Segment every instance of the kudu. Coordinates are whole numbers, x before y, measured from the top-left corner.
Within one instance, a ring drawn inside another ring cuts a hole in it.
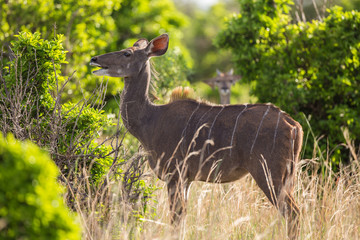
[[[145,39],[138,40],[133,46],[123,50],[93,57],[89,65],[101,68],[92,72],[99,76],[124,77],[124,88],[121,95],[120,111],[123,122],[128,131],[140,141],[144,148],[149,154],[148,161],[150,166],[159,178],[167,183],[172,223],[178,222],[185,205],[189,185],[193,181],[202,181],[224,183],[235,181],[250,173],[267,197],[288,219],[292,233],[297,232],[299,210],[292,196],[295,166],[301,149],[303,133],[301,125],[280,109],[271,104],[217,105],[213,105],[189,99],[174,101],[168,104],[160,105],[153,104],[149,99],[148,92],[151,75],[149,58],[162,55],[167,51],[169,38],[166,33],[149,42]]]
[[[213,88],[217,87],[219,92],[220,98],[220,104],[230,104],[231,88],[231,86],[235,84],[237,81],[241,79],[241,76],[235,75],[233,75],[233,70],[232,68],[229,72],[225,73],[222,72],[217,69],[216,71],[218,75],[214,78],[209,79],[205,81],[203,81]]]

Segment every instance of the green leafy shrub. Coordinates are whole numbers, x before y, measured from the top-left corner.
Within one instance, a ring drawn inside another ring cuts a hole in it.
[[[103,101],[107,85],[102,84],[96,88],[92,95],[76,103],[63,103],[61,97],[64,85],[59,84],[59,78],[64,78],[59,72],[65,56],[61,43],[60,37],[50,40],[42,40],[39,34],[19,33],[18,40],[13,42],[13,50],[14,54],[9,66],[4,69],[0,69],[0,131],[5,135],[12,133],[17,140],[29,140],[35,143],[40,147],[47,150],[62,173],[59,180],[65,183],[68,190],[66,197],[67,203],[72,209],[83,212],[92,211],[96,208],[96,219],[105,221],[114,197],[110,194],[115,183],[120,185],[120,193],[126,203],[140,202],[144,211],[153,188],[144,184],[142,177],[144,168],[142,164],[134,164],[132,156],[127,156],[128,149],[123,148],[125,136],[124,129],[118,122],[112,135],[105,138],[99,134],[108,127],[113,125],[112,120],[107,117],[102,109],[104,105]]]
[[[41,35],[38,32],[33,34],[25,32],[21,32],[17,36],[17,41],[12,41],[12,50],[17,57],[9,62],[9,74],[4,75],[5,83],[2,89],[4,91],[6,87],[10,91],[14,88],[27,85],[32,86],[32,88],[28,88],[26,94],[36,94],[42,106],[50,109],[54,103],[50,91],[54,88],[56,80],[63,79],[63,76],[56,76],[56,71],[60,73],[61,64],[66,63],[66,51],[64,51],[62,44],[62,35],[57,35],[53,41],[49,41],[41,39]],[[26,108],[28,104],[25,100],[22,104],[22,107]]]
[[[36,145],[30,142],[18,142],[10,135],[5,139],[0,132],[0,220],[1,224],[0,229],[0,239],[18,239],[39,240],[56,239],[60,240],[71,239],[80,239],[80,229],[73,215],[65,206],[61,195],[63,188],[57,183],[58,169],[45,152],[40,150]]]
[[[59,89],[59,82],[65,81],[61,73],[61,64],[65,64],[66,52],[63,48],[61,35],[56,36],[53,40],[44,40],[39,33],[20,32],[16,41],[11,42],[14,56],[3,79],[3,85],[0,90],[5,97],[4,105],[0,106],[0,112],[3,112],[4,120],[3,133],[12,132],[19,140],[29,139],[36,142],[39,146],[49,148],[53,159],[61,170],[63,174],[67,174],[77,168],[77,164],[81,164],[84,160],[89,166],[93,159],[109,155],[110,150],[104,147],[96,149],[96,154],[88,149],[94,139],[100,135],[98,131],[111,124],[102,110],[91,107],[100,104],[101,100],[99,96],[93,96],[93,101],[86,99],[76,104],[61,104],[61,93]],[[108,158],[104,157],[102,165],[94,164],[95,172],[105,172],[112,161]],[[95,178],[99,181],[99,175]],[[105,158],[108,163],[104,164]]]
[[[240,0],[241,14],[228,20],[226,29],[217,36],[217,46],[232,49],[237,70],[243,77],[243,81],[256,81],[252,92],[262,102],[273,102],[302,122],[304,129],[309,132],[307,119],[303,118],[302,112],[307,116],[315,136],[326,136],[319,141],[320,151],[326,152],[328,147],[332,152],[332,163],[335,170],[342,159],[348,159],[348,150],[339,145],[345,142],[342,132],[341,127],[348,128],[352,139],[359,145],[360,125],[360,78],[359,58],[360,42],[360,13],[355,11],[343,12],[341,8],[335,7],[328,11],[328,15],[323,21],[301,22],[292,25],[289,12],[292,1],[286,0]],[[305,157],[312,158],[314,146],[310,139],[305,149]]]
[[[108,126],[112,124],[102,110],[96,109],[90,106],[78,105],[70,103],[62,104],[62,119],[64,123],[65,131],[67,133],[63,139],[64,142],[59,145],[62,147],[61,152],[67,152],[68,148],[74,146],[74,143],[84,144],[86,145],[95,136],[99,135],[98,131],[104,128],[104,126]],[[78,140],[81,139],[81,141]]]

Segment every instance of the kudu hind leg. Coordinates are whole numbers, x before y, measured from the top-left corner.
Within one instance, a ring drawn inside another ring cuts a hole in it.
[[[267,164],[265,160],[261,160],[258,165],[249,171],[252,176],[255,180],[258,185],[265,194],[270,201],[281,213],[285,218],[288,224],[288,235],[289,239],[296,239],[298,234],[299,224],[299,210],[292,195],[293,185],[293,175],[287,175],[286,169],[280,165],[272,164],[271,163]],[[286,175],[286,178],[282,177]]]
[[[299,222],[300,212],[299,208],[296,203],[292,193],[293,191],[292,181],[292,179],[290,180],[288,179],[284,182],[278,187],[279,189],[279,194],[278,194],[276,206],[284,217],[286,219],[288,231],[288,239],[297,239],[299,232]]]
[[[288,223],[288,235],[289,239],[297,239],[297,238],[299,234],[299,223],[300,211],[291,193],[287,193],[284,189],[284,197],[281,196],[280,199],[284,200],[279,202],[279,208],[282,214],[286,219]]]

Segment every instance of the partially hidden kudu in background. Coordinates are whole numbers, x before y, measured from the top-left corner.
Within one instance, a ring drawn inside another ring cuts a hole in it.
[[[237,81],[241,79],[241,76],[237,75],[233,75],[233,69],[232,69],[228,72],[224,73],[220,71],[217,68],[216,73],[217,71],[217,76],[214,78],[209,79],[205,81],[203,81],[213,88],[217,87],[218,88],[220,99],[220,104],[230,104],[231,88]]]
[[[159,178],[167,183],[172,223],[178,223],[185,206],[189,186],[192,181],[203,181],[221,183],[232,182],[250,173],[270,201],[278,208],[288,221],[290,238],[295,238],[297,233],[299,210],[295,203],[292,195],[295,173],[295,166],[301,150],[303,134],[301,125],[280,109],[271,104],[219,105],[213,105],[189,99],[174,101],[168,104],[156,105],[149,100],[148,92],[151,75],[149,58],[162,55],[167,51],[169,38],[166,33],[149,42],[145,39],[138,40],[133,46],[123,50],[98,56],[92,58],[90,64],[101,68],[92,73],[99,76],[124,77],[124,87],[121,98],[120,110],[123,122],[128,131],[139,140],[149,155],[148,160],[150,166]]]

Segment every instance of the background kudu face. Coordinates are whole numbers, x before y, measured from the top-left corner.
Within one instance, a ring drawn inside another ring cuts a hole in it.
[[[208,83],[207,84],[213,88],[217,87],[219,92],[220,98],[220,103],[223,104],[230,104],[231,86],[235,84],[237,81],[241,79],[241,76],[233,75],[233,70],[232,68],[229,72],[225,73],[221,72],[222,71],[217,70],[217,76],[204,82]]]

